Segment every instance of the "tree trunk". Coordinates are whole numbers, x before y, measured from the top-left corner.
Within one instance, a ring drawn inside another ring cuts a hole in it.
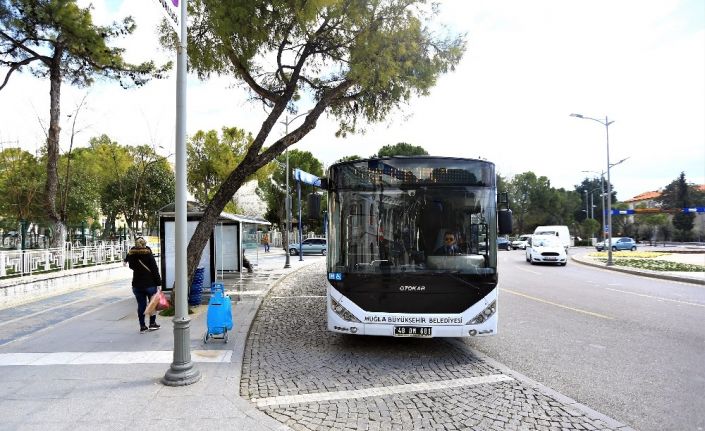
[[[53,248],[59,248],[63,249],[66,244],[66,238],[68,233],[66,225],[62,221],[58,221],[53,223],[52,229],[53,235],[51,239],[51,244],[49,245]]]
[[[235,169],[218,190],[210,202],[207,206],[201,219],[189,242],[187,252],[187,261],[188,285],[190,286],[192,276],[200,260],[203,251],[217,222],[218,218],[225,207],[234,194],[242,185],[247,177],[256,171],[260,166],[254,167],[243,162]]]
[[[58,169],[60,129],[60,104],[61,74],[60,67],[61,51],[57,49],[50,70],[50,118],[48,135],[47,140],[47,178],[45,188],[45,208],[49,219],[54,225],[54,235],[51,241],[51,247],[63,247],[65,240],[65,235],[66,229],[62,218],[56,207],[56,200],[59,180],[58,175]]]

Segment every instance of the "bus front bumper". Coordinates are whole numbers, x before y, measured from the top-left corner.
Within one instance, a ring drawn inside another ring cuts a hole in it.
[[[400,338],[428,338],[451,337],[470,337],[495,335],[497,324],[497,313],[481,324],[475,325],[440,325],[408,324],[362,323],[345,321],[333,312],[329,310],[327,321],[327,329],[333,332],[357,335],[386,336]]]

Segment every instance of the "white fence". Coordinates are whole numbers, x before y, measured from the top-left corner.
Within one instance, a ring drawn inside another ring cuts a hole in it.
[[[113,241],[109,242],[100,242],[87,246],[67,243],[64,249],[0,250],[0,280],[16,277],[29,276],[34,274],[54,272],[119,262],[124,258],[125,254],[132,244],[126,241]],[[269,231],[270,247],[283,247],[283,236],[281,231]],[[298,243],[298,231],[293,229],[289,237],[289,243]],[[309,238],[318,236],[312,232],[306,232],[303,237]],[[258,232],[258,243],[261,244],[262,232]]]
[[[72,269],[120,262],[123,258],[126,251],[129,247],[127,242],[101,242],[90,246],[76,246],[69,243],[62,249],[18,250],[0,251],[0,279],[15,277],[29,276],[34,274],[63,271]]]

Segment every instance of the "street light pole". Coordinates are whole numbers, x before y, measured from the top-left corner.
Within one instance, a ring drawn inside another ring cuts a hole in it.
[[[188,314],[187,295],[188,291],[187,252],[188,239],[187,234],[187,202],[186,145],[187,47],[187,0],[181,2],[180,38],[178,47],[176,83],[177,87],[176,102],[175,177],[175,254],[174,258],[175,272],[174,308],[173,329],[174,337],[173,360],[161,381],[165,386],[183,386],[193,384],[201,379],[201,374],[191,359],[190,318]]]
[[[580,172],[588,173],[592,173],[600,175],[600,189],[599,187],[601,200],[600,202],[601,204],[601,219],[602,223],[601,232],[601,236],[604,244],[605,238],[605,233],[606,235],[605,228],[606,224],[605,209],[604,196],[605,198],[604,181],[604,176],[605,172],[600,170],[600,172],[588,170],[584,170]],[[594,211],[593,213],[593,220],[594,218]]]
[[[290,268],[289,238],[289,234],[291,226],[291,221],[290,217],[291,209],[291,204],[289,183],[290,169],[289,164],[288,145],[286,151],[286,194],[285,203],[286,219],[285,223],[286,227],[285,240],[285,249],[286,255],[284,268]],[[310,111],[294,116],[290,121],[288,115],[286,116],[284,121],[280,123],[285,125],[285,136],[288,136],[288,127],[293,121],[302,116],[307,115]]]
[[[595,121],[605,126],[606,134],[606,144],[607,166],[607,235],[608,241],[606,244],[608,252],[608,259],[606,265],[611,266],[613,265],[612,250],[612,225],[611,202],[612,193],[611,189],[610,164],[609,137],[609,126],[615,121],[610,121],[606,115],[604,120],[589,117],[579,114],[572,113],[570,116],[582,119],[587,119]]]
[[[286,213],[285,230],[286,230],[285,237],[285,262],[284,269],[290,268],[289,242],[290,220],[290,205],[289,182],[289,161],[288,146],[286,152],[286,186],[285,209]],[[285,136],[288,135],[288,129],[289,121],[287,115],[285,118]]]
[[[612,253],[612,223],[611,200],[612,199],[610,165],[609,136],[609,126],[611,123],[606,115],[604,123],[606,132],[606,142],[607,164],[607,206],[608,230],[607,234],[609,247],[608,252],[608,259],[606,265],[609,266],[613,266]]]
[[[590,210],[591,214],[589,218],[594,219],[594,198],[593,191],[595,190],[592,190],[590,194]]]
[[[606,195],[604,187],[604,172],[602,172],[600,177],[601,183],[600,193],[601,199],[601,204],[602,218],[601,216],[603,227],[602,232],[602,236],[603,244],[606,239],[606,233],[604,227],[605,225],[606,227],[606,221],[605,212],[606,204],[605,206]]]

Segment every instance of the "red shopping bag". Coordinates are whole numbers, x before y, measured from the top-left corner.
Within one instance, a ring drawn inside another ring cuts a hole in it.
[[[156,310],[164,310],[169,308],[170,307],[170,303],[166,295],[160,289],[157,294],[158,298],[158,302],[156,308]]]

